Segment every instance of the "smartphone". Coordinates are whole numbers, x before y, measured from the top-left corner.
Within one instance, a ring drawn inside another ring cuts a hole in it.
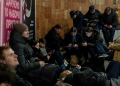
[[[76,66],[76,69],[78,69],[78,66]]]

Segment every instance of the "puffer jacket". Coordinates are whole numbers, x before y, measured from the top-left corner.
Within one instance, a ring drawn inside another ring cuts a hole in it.
[[[86,68],[82,68],[80,72],[70,73],[72,74],[67,75],[67,76],[64,81],[65,82],[71,84],[73,86],[105,86],[105,85],[107,78],[105,73],[99,72],[101,73],[93,72],[90,68],[84,67]]]
[[[104,12],[101,17],[101,22],[100,23],[103,27],[106,23],[108,25],[112,25],[113,27],[117,26],[118,22],[118,18],[116,13],[113,12],[113,10],[111,10],[111,14],[109,15],[108,15]]]
[[[32,49],[27,42],[28,40],[28,39],[22,36],[13,30],[11,33],[10,38],[10,45],[15,52],[16,55],[18,55],[19,66],[17,67],[19,67],[24,71],[27,73],[28,73],[28,75],[35,79],[37,83],[42,84],[39,82],[44,81],[47,83],[51,83],[52,82],[55,75],[57,65],[45,65],[44,67],[40,67],[39,59],[37,60],[33,58],[33,51]]]
[[[32,49],[27,42],[28,40],[28,39],[22,36],[13,30],[11,33],[10,38],[10,45],[11,47],[14,51],[16,55],[18,55],[19,66],[22,70],[26,71],[30,71],[35,69],[40,68],[40,63],[39,62],[35,62],[35,59],[33,57],[33,50]]]

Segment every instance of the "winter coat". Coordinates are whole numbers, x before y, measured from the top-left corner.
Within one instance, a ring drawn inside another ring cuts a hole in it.
[[[75,72],[68,75],[67,76],[64,81],[65,82],[71,84],[73,86],[104,86],[107,78],[105,73],[98,73],[94,72],[89,68],[82,68],[80,72],[75,71]]]
[[[71,43],[72,45],[73,41],[72,43],[73,38],[71,37],[73,37],[70,33],[70,32],[66,34],[65,37],[64,42],[65,46],[69,46],[67,45]],[[75,40],[75,44],[76,44],[80,45],[83,41],[84,43],[84,40],[80,33],[77,33],[76,36]]]
[[[56,37],[56,33],[57,34],[54,28],[54,26],[48,33],[45,37],[46,41],[47,44],[55,42],[58,42],[63,45],[64,43],[63,44],[63,39],[62,39],[59,34],[58,32],[58,37]],[[48,45],[48,47],[49,47],[49,46]]]
[[[98,30],[94,29],[94,31],[92,33],[91,37],[89,37],[85,36],[84,39],[87,43],[87,47],[95,47],[96,43],[98,42],[102,43],[103,41],[102,37],[100,36],[100,32]]]
[[[76,16],[77,14],[76,18],[73,18],[73,21],[74,25],[72,26],[77,27],[79,27],[83,25],[83,22],[84,16],[81,11],[77,11],[77,12]]]
[[[13,31],[12,30],[10,37],[10,45],[14,51],[16,55],[18,55],[19,66],[22,70],[26,71],[30,71],[35,69],[40,68],[40,63],[39,62],[35,62],[35,59],[33,57],[33,50],[32,49],[27,42],[28,40],[28,39],[18,34],[17,32]]]
[[[41,82],[39,81],[43,80],[47,82],[51,83],[54,77],[56,69],[57,66],[55,65],[47,65],[43,67],[40,67],[40,65],[39,60],[34,59],[33,56],[33,52],[32,48],[28,45],[27,40],[27,39],[19,34],[13,30],[11,33],[10,38],[10,44],[12,48],[18,56],[19,66],[17,67],[19,67],[24,71],[27,73],[28,73],[28,75],[35,79],[37,82]],[[49,69],[49,73],[48,71]]]
[[[34,47],[32,47],[32,48],[34,52],[33,56],[35,57],[39,57],[37,58],[40,59],[45,62],[48,62],[47,57],[48,56],[44,56],[40,51],[41,50]]]
[[[118,37],[115,41],[110,44],[109,47],[110,49],[114,50],[114,55],[113,60],[115,61],[119,61],[120,63],[120,37]]]
[[[107,24],[108,25],[112,25],[113,27],[117,26],[118,22],[118,19],[117,14],[112,11],[111,12],[110,16],[109,14],[108,16],[105,12],[102,14],[101,21],[101,25],[103,26]]]
[[[89,26],[91,23],[98,24],[99,24],[101,16],[101,12],[97,10],[95,10],[95,11],[92,15],[89,10],[88,12],[87,12],[84,17],[84,24],[85,26]]]

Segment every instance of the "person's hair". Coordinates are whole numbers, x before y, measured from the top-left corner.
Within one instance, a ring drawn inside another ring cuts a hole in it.
[[[16,79],[16,75],[15,70],[13,67],[6,64],[0,62],[0,84],[3,83],[13,84],[14,83]]]
[[[36,40],[32,40],[30,43],[31,46],[34,46],[38,43],[40,43]]]
[[[5,60],[4,54],[3,51],[7,49],[11,49],[11,47],[9,46],[0,46],[0,59]]]
[[[106,7],[105,11],[111,11],[111,7]]]
[[[70,32],[76,32],[77,31],[76,27],[72,27],[70,30]]]
[[[40,40],[39,38],[39,44],[41,42],[45,44],[46,44],[46,42],[45,38],[41,38]]]
[[[85,32],[93,32],[93,28],[91,27],[87,27],[85,30]]]
[[[59,79],[62,80],[62,78],[66,77],[67,75],[67,71],[69,70],[65,70],[60,74]]]
[[[116,7],[114,10],[115,13],[115,11],[119,11],[118,7],[117,9]]]

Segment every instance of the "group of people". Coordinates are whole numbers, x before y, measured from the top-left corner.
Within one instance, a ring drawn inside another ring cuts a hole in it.
[[[119,84],[117,80],[120,72],[120,65],[119,67],[120,61],[119,57],[120,43],[120,37],[114,41],[112,37],[114,36],[115,26],[116,26],[118,21],[117,18],[117,14],[111,11],[113,11],[110,7],[106,7],[105,12],[105,13],[101,15],[101,13],[97,10],[95,10],[94,6],[90,6],[88,11],[84,17],[80,11],[71,11],[70,14],[73,19],[74,26],[70,29],[69,33],[66,33],[64,39],[61,38],[60,34],[61,26],[57,24],[51,29],[45,37],[38,40],[33,40],[29,41],[29,30],[28,26],[22,23],[14,22],[13,25],[14,29],[12,31],[10,35],[10,46],[0,46],[0,85],[3,86],[5,85],[10,86],[56,86],[58,85],[57,80],[58,79],[63,82],[73,86],[97,86],[95,85],[104,86],[111,86],[111,82],[113,86],[118,86]],[[102,44],[103,40],[101,36],[99,31],[101,27],[100,24],[102,25],[103,32],[107,41],[108,45],[108,47],[107,47]],[[111,61],[106,71],[104,69],[104,58]],[[69,64],[72,64],[68,61],[73,60],[70,58],[76,58],[77,56],[77,60],[75,65],[70,66]],[[84,57],[87,64],[82,65],[82,53]],[[111,31],[110,36],[109,38],[105,31],[108,29]],[[61,54],[61,48],[65,50],[66,54],[65,55]],[[103,68],[103,69],[98,72],[97,68],[100,68],[98,67]],[[81,27],[83,31],[83,35],[80,34],[80,33]],[[88,56],[89,52],[91,57],[89,60]],[[116,78],[117,79],[112,79],[112,78]],[[102,73],[105,72],[107,73]]]

